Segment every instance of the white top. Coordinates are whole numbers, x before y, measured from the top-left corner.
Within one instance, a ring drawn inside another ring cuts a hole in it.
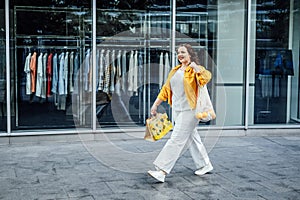
[[[183,80],[184,82],[184,71],[180,69],[178,69],[172,77],[170,81],[171,88],[172,92],[172,108],[176,111],[181,111],[190,110],[190,107],[187,99],[185,94]]]

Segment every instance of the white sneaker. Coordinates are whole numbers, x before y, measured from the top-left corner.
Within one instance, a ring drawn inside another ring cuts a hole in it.
[[[213,170],[213,167],[211,163],[210,163],[206,165],[202,168],[196,171],[195,170],[195,174],[200,176],[205,174]]]
[[[150,176],[154,178],[160,182],[163,182],[161,183],[165,182],[165,176],[166,176],[163,171],[159,170],[155,171],[149,170],[148,173]]]

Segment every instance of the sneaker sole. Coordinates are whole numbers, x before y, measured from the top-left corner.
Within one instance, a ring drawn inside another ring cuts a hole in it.
[[[164,180],[160,180],[155,177],[150,173],[148,172],[149,177],[150,176],[161,183],[162,183],[166,182]]]
[[[199,174],[195,172],[195,175],[201,176],[211,172],[213,169],[212,167],[211,169],[207,170],[200,174]]]

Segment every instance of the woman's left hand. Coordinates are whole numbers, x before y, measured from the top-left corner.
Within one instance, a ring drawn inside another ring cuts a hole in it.
[[[191,62],[190,67],[192,67],[196,72],[200,72],[201,69],[200,68],[195,62]]]

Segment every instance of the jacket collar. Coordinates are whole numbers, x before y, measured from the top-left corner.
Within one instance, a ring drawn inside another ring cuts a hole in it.
[[[174,70],[178,70],[181,66],[181,64],[177,65],[174,69]]]
[[[189,72],[195,70],[191,67],[190,66],[190,65],[186,67],[185,71]],[[174,70],[178,70],[181,66],[181,64],[177,65],[174,69]]]

